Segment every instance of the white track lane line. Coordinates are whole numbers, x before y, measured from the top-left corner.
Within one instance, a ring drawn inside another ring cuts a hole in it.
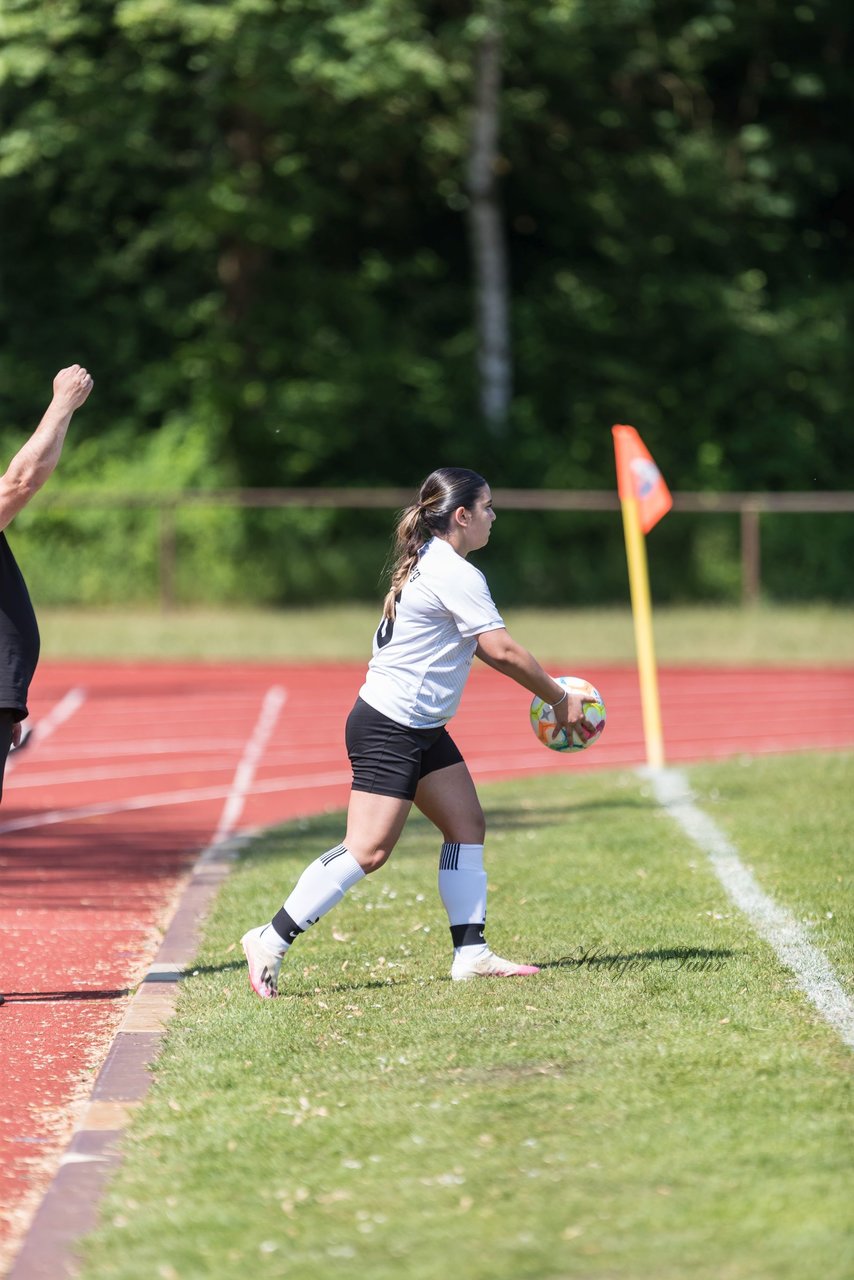
[[[644,768],[637,772],[651,780],[657,801],[707,857],[717,877],[733,903],[746,915],[755,929],[772,947],[782,964],[791,970],[808,998],[849,1047],[854,1048],[854,1008],[824,955],[808,939],[801,924],[785,909],[779,906],[760,886],[751,870],[741,862],[737,849],[709,817],[697,806],[685,776],[677,770]]]
[[[231,786],[212,786],[141,796],[126,800],[30,814],[0,823],[0,835],[18,831],[36,829],[46,826],[133,811],[174,806],[227,798],[231,792]],[[352,783],[352,774],[348,769],[337,772],[273,779],[253,783],[246,794],[257,795],[285,792],[294,790],[322,788]]]
[[[74,687],[68,691],[52,709],[34,725],[30,746],[35,747],[39,745],[49,737],[81,707],[86,698],[86,691],[81,687]]]
[[[174,760],[162,759],[147,763],[135,763],[47,769],[42,761],[43,772],[33,769],[16,781],[16,789],[19,793],[25,789],[31,789],[100,783],[138,778],[150,778],[174,775],[177,766]],[[266,751],[264,757],[267,767],[285,767],[289,765],[336,765],[341,762],[343,748],[329,746],[315,749],[275,748]],[[218,775],[228,773],[233,766],[220,760],[221,752],[215,759],[186,756],[180,762],[181,772],[187,774]],[[638,757],[636,752],[632,762],[637,763]]]
[[[70,768],[38,773],[33,771],[15,781],[18,794],[25,789],[31,789],[100,783],[167,776],[173,776],[178,766],[174,760],[162,760],[149,764],[134,764],[129,762],[125,765],[108,766],[79,769]],[[182,773],[223,774],[230,772],[231,765],[218,760],[193,761],[182,758],[180,765]]]
[[[86,691],[81,687],[73,687],[34,725],[25,748],[28,752],[38,746],[48,738],[81,707],[86,697]],[[7,771],[11,771],[16,762],[17,751],[12,751],[7,762]]]
[[[232,835],[241,816],[258,767],[287,696],[285,690],[279,686],[272,686],[265,694],[257,721],[236,770],[212,843],[214,847]]]
[[[148,756],[181,756],[189,752],[221,756],[223,751],[231,749],[238,750],[244,746],[244,738],[218,739],[205,738],[183,739],[177,736],[166,739],[116,742],[106,738],[75,746],[74,756],[75,760],[86,759],[115,758],[122,756],[137,758]],[[49,748],[41,754],[41,760],[67,762],[68,751]]]

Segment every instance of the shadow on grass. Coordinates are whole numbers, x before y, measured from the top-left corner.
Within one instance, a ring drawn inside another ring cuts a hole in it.
[[[387,980],[358,980],[351,983],[335,982],[323,982],[319,984],[322,994],[351,993],[383,990],[388,991],[405,986],[411,986],[414,981],[410,978],[401,977]],[[286,987],[281,990],[279,994],[303,1001],[317,999],[317,992],[314,986],[308,989],[288,991]]]
[[[618,809],[646,812],[656,807],[652,801],[622,796],[617,798],[571,804],[539,805],[530,809],[522,806],[493,807],[485,806],[488,840],[490,832],[502,832],[541,830],[559,827],[572,827],[576,820],[611,813]],[[251,844],[243,856],[247,863],[292,855],[302,858],[316,856],[340,843],[344,837],[346,822],[343,815],[339,814],[303,820],[283,827]],[[413,837],[422,840],[427,832],[441,843],[442,836],[425,817],[413,808],[395,853],[421,857],[426,851],[414,850],[408,842]],[[432,858],[436,851],[431,848],[428,855]]]
[[[544,972],[551,969],[605,970],[618,975],[630,971],[667,967],[688,972],[712,972],[721,970],[727,960],[744,953],[724,948],[680,947],[625,951],[612,948],[578,947],[574,954],[539,962],[539,968]],[[354,978],[350,981],[326,981],[319,975],[319,984],[324,994],[375,991],[413,985],[413,977],[402,974],[379,980]],[[234,961],[194,966],[183,975],[184,980],[199,976],[231,973],[245,970],[244,961]],[[316,997],[315,986],[288,991],[286,975],[279,995],[299,1000],[310,1000]]]
[[[325,991],[376,991],[389,987],[398,987],[413,980],[402,976],[398,978],[387,978],[373,982],[353,979],[352,982],[319,982],[314,985],[320,987]],[[212,974],[233,973],[246,973],[246,960],[224,960],[222,964],[195,964],[182,972],[181,979],[208,977]],[[310,990],[288,992],[293,996],[315,996],[315,990],[313,986]],[[282,967],[282,983],[287,983],[288,977],[287,968]],[[294,977],[302,978],[302,974],[294,973]]]
[[[629,810],[646,813],[657,806],[650,800],[622,796],[617,799],[605,799],[580,803],[545,805],[530,808],[519,806],[496,808],[484,806],[488,829],[507,831],[514,830],[569,826],[577,819],[593,814],[601,815],[619,810]]]
[[[355,978],[350,982],[333,982],[321,981],[314,985],[321,987],[324,993],[389,989],[396,986],[410,985],[413,979],[402,976],[381,980],[359,980]],[[205,975],[213,975],[246,970],[246,962],[234,960],[219,964],[195,965],[185,971],[181,976],[183,981]],[[316,995],[315,987],[287,991],[288,974],[283,970],[281,995],[299,999],[313,999]],[[294,977],[303,978],[295,972]]]
[[[242,971],[246,971],[246,961],[242,958],[229,961],[202,965],[196,964],[188,967],[182,971],[180,976],[182,981],[196,977]]]

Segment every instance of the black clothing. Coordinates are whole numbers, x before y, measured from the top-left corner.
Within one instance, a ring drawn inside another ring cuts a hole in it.
[[[413,801],[420,779],[431,773],[463,761],[462,755],[444,726],[422,729],[400,725],[372,707],[358,697],[346,723],[345,740],[353,772],[352,789]]]
[[[37,623],[26,585],[3,532],[0,532],[0,708],[11,709],[14,722],[27,717],[27,699],[29,688],[39,657],[40,641]]]

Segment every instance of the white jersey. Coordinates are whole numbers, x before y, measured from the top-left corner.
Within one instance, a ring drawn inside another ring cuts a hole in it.
[[[483,574],[441,538],[433,538],[419,551],[419,561],[402,589],[394,620],[383,619],[374,638],[373,655],[359,696],[376,710],[400,724],[415,728],[431,728],[445,725],[457,709],[471,667],[479,634],[504,627]]]

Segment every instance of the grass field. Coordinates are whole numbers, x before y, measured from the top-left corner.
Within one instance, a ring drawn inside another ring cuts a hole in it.
[[[536,979],[451,985],[446,925],[435,888],[438,840],[423,818],[414,817],[388,867],[358,887],[291,951],[280,1000],[262,1004],[249,990],[238,939],[247,925],[269,918],[305,863],[341,839],[339,815],[289,825],[254,842],[222,890],[156,1069],[155,1084],[125,1142],[126,1161],[107,1198],[101,1229],[87,1242],[84,1280],[231,1280],[240,1275],[372,1280],[703,1280],[845,1280],[852,1274],[849,1118],[850,1054],[741,914],[732,908],[702,854],[656,804],[640,775],[621,772],[538,779],[481,788],[489,824],[490,938],[496,950],[544,966]],[[766,890],[803,922],[850,987],[854,947],[845,878],[850,867],[852,754],[744,760],[689,770],[701,806],[736,844]]]
[[[377,606],[342,606],[337,608],[269,611],[205,610],[164,613],[117,610],[38,610],[45,658],[261,660],[366,660],[381,608]],[[655,616],[656,651],[661,663],[762,663],[829,664],[854,662],[854,610],[817,605],[806,607],[765,607],[754,609],[695,607],[657,609]],[[594,610],[507,610],[505,618],[513,636],[541,658],[562,657],[603,662],[634,661],[634,636],[628,608]]]

